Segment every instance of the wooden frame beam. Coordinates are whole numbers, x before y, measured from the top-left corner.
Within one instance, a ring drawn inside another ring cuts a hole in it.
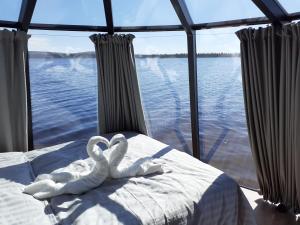
[[[184,0],[170,0],[180,21],[183,27],[187,34],[190,33],[190,34],[193,33],[193,28],[192,30],[193,22],[193,21],[189,13],[188,9]]]
[[[27,106],[27,123],[28,141],[28,150],[33,150],[34,148],[33,132],[32,115],[32,110],[31,91],[30,74],[29,59],[29,55],[28,46],[27,49],[27,55],[25,64],[26,66],[25,70],[26,72],[26,88]]]
[[[74,31],[93,32],[107,32],[107,27],[105,26],[97,26],[79,25],[75,25],[57,24],[44,24],[36,23],[32,23],[29,25],[29,29],[46,30],[66,31]]]
[[[228,27],[247,26],[253,25],[270,24],[271,22],[271,20],[266,17],[255,17],[257,18],[242,19],[232,20],[215,22],[205,23],[195,24],[191,27],[196,30],[209,29],[221,28]]]
[[[103,0],[104,7],[105,11],[106,22],[107,26],[107,30],[109,34],[113,34],[114,32],[113,16],[112,9],[112,5],[111,0]]]
[[[252,0],[253,2],[265,15],[267,17],[272,21],[272,23],[278,24],[282,24],[285,22],[289,21],[289,15],[287,12],[277,0]]]
[[[200,23],[191,25],[191,30],[197,30],[208,29],[229,27],[244,26],[252,25],[269,24],[273,21],[266,17],[257,17],[255,18],[241,19],[224,21],[205,23]],[[27,29],[45,30],[68,31],[96,32],[108,32],[107,26],[100,26],[78,25],[54,24],[49,24],[31,23]],[[114,27],[114,32],[152,32],[175,31],[184,31],[184,27],[181,25],[157,25],[155,26],[120,26]],[[20,29],[20,22],[0,20],[0,27],[11,28],[15,28]],[[287,19],[288,21],[299,20],[300,18],[300,12],[295,13],[290,13]]]
[[[288,20],[291,21],[295,20],[299,20],[300,18],[300,12],[297,12],[289,14]]]
[[[165,25],[161,26],[128,26],[116,27],[114,28],[115,32],[155,32],[172,31],[184,31],[184,29],[182,25]]]
[[[34,149],[33,133],[32,116],[31,92],[30,81],[29,57],[29,52],[27,47],[26,68],[26,85],[27,105],[27,118],[28,116],[27,122],[28,126],[27,130],[28,134],[28,150],[30,150]],[[23,0],[22,2],[21,9],[19,15],[18,21],[18,25],[17,29],[20,30],[27,32],[30,24],[36,3],[36,0]]]
[[[16,28],[16,29],[20,28],[20,26],[19,22],[8,21],[0,20],[0,27],[9,28]]]
[[[200,147],[199,119],[198,100],[198,86],[197,71],[197,67],[196,36],[196,32],[194,31],[191,33],[187,33],[188,58],[189,78],[189,82],[190,102],[191,120],[192,136],[193,152],[193,156],[197,158],[198,159],[200,159],[200,154],[202,150]]]
[[[53,24],[42,24],[32,23],[34,24],[30,24],[29,29],[49,30],[70,31],[76,31],[97,32],[108,32],[108,30],[106,26],[97,26],[77,25],[73,25]],[[167,31],[182,31],[184,30],[182,26],[180,25],[167,25],[163,26],[134,26],[130,27],[130,26],[126,27],[122,27],[118,26],[119,27],[114,27],[114,32],[146,32]]]
[[[182,25],[186,33],[187,37],[188,62],[189,76],[189,82],[190,102],[191,120],[192,138],[193,152],[193,156],[200,159],[200,150],[201,152],[200,145],[199,129],[198,106],[198,92],[197,69],[197,65],[196,42],[196,32],[193,28],[193,22],[188,10],[188,9],[184,0],[170,0]]]
[[[36,0],[23,0],[22,3],[20,12],[18,21],[20,24],[20,25],[19,29],[27,32],[30,24],[31,22],[32,17],[34,9],[36,4]]]

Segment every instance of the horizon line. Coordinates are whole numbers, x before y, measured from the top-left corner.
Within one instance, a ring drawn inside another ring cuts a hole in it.
[[[95,51],[87,51],[71,52],[69,53],[65,52],[47,51],[38,51],[34,50],[32,51],[27,51],[30,53],[44,53],[53,54],[68,55],[85,54],[95,54]],[[198,52],[195,54],[199,55],[203,54],[204,55],[240,55],[240,53],[238,52]],[[189,53],[184,53],[180,52],[182,53],[152,53],[148,54],[144,53],[136,53],[135,55],[147,56],[162,55],[186,55]]]

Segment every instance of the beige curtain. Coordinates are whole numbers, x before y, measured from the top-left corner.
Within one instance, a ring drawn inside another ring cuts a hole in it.
[[[27,47],[28,37],[25,32],[2,30],[0,33],[0,152],[21,151],[27,151],[28,149],[27,113],[26,94],[26,67]]]
[[[98,85],[99,89],[98,100],[98,111],[99,129],[100,133],[106,133],[122,131],[134,131],[147,134],[140,94],[135,64],[134,53],[132,41],[134,37],[133,35],[121,35],[95,34],[90,37],[95,45],[96,55],[98,70]]]
[[[269,200],[274,203],[281,203],[297,212],[300,212],[299,208],[300,198],[300,80],[300,26],[297,24],[290,24],[279,28],[272,26],[266,28],[254,29],[246,29],[236,32],[241,42],[242,73],[246,112],[250,141],[254,159],[257,167],[257,173],[259,184],[265,200]]]

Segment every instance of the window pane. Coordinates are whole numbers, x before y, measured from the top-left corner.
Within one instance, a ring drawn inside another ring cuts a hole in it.
[[[255,5],[251,0],[200,0],[186,0],[187,5],[190,13],[195,24],[196,23],[202,23],[222,21],[228,20],[249,18],[265,16]]]
[[[299,12],[300,12],[300,1],[298,0],[280,0],[280,2],[285,9],[286,10],[290,13]]]
[[[181,53],[186,54],[186,36],[184,32],[160,32],[156,33],[139,33],[134,40],[134,45],[135,49],[137,70],[141,92],[144,111],[148,128],[152,137],[169,145],[179,150],[192,154],[191,141],[190,109],[189,100],[188,65],[186,56],[180,57],[174,54]]]
[[[97,134],[97,77],[96,64],[94,52],[90,52],[93,48],[93,44],[89,39],[87,34],[72,32],[67,33],[61,32],[47,32],[47,35],[41,31],[30,31],[32,36],[29,40],[30,60],[31,95],[32,103],[33,135],[35,148],[39,148],[69,141],[87,138]],[[80,52],[86,52],[87,50],[90,54],[77,54]]]
[[[181,24],[169,0],[125,0],[127,1],[121,0],[112,0],[113,14],[114,22],[116,26],[136,26],[159,25],[172,25]]]
[[[21,7],[22,0],[1,0],[0,3],[0,20],[14,21],[18,21],[18,19]]]
[[[103,1],[95,0],[88,0],[90,1],[82,0],[38,0],[33,14],[32,23],[38,23],[61,24],[84,25],[106,25],[103,3]]]
[[[203,30],[197,32],[197,51],[201,53],[197,63],[198,67],[199,109],[200,113],[199,120],[201,147],[201,159],[213,166],[222,170],[235,179],[241,184],[253,188],[258,188],[255,168],[249,143],[245,114],[241,72],[241,60],[239,55],[240,49],[240,43],[234,32],[241,28],[225,28],[227,29]]]

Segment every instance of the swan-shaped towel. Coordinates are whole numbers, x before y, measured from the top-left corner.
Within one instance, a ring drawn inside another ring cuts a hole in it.
[[[81,194],[100,185],[107,177],[115,178],[119,178],[139,176],[147,175],[152,173],[163,172],[162,165],[153,160],[145,159],[141,159],[128,166],[119,166],[124,157],[128,149],[128,142],[124,135],[118,134],[112,137],[110,143],[105,137],[97,136],[91,137],[87,145],[87,152],[89,156],[95,163],[91,170],[85,161],[79,160],[72,163],[66,168],[55,171],[50,174],[42,174],[37,177],[34,182],[24,188],[24,192],[33,196],[38,199],[43,199],[65,194]],[[101,148],[96,145],[100,142],[104,143],[108,148],[104,155]],[[78,165],[82,166],[84,171],[78,171]]]
[[[141,176],[150,174],[155,173],[163,173],[163,169],[161,164],[154,160],[150,160],[146,158],[138,160],[131,165],[127,166],[119,166],[124,157],[128,149],[128,144],[127,140],[124,135],[120,134],[115,134],[112,138],[109,144],[109,152],[108,156],[109,170],[109,176],[112,178],[121,178],[128,177]]]
[[[82,160],[78,163],[78,161],[71,164],[65,170],[61,172],[54,172],[50,174],[43,174],[38,176],[33,183],[29,185],[24,188],[24,192],[33,196],[38,199],[43,199],[48,198],[67,193],[72,194],[80,194],[94,188],[98,186],[107,178],[109,174],[109,170],[107,158],[103,154],[102,149],[96,145],[101,142],[109,146],[109,142],[107,139],[100,136],[94,136],[88,141],[87,148],[87,152],[90,158],[92,158],[95,163],[92,168],[93,169],[88,169],[84,162],[83,165],[86,169],[81,172],[74,170],[68,171],[74,164],[82,164]]]

